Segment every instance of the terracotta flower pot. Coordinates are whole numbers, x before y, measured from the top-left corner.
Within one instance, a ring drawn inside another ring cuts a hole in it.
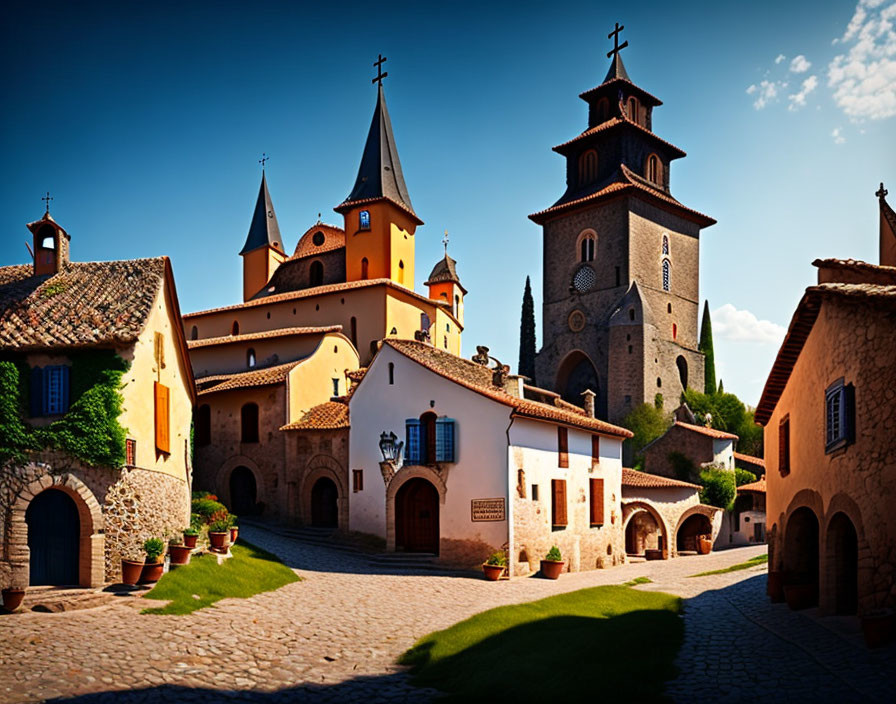
[[[505,569],[505,566],[495,565],[483,564],[483,569],[485,577],[488,581],[498,581]]]
[[[546,578],[555,580],[558,579],[563,570],[565,563],[564,561],[543,560],[540,563],[541,571],[542,575]]]
[[[230,534],[229,532],[209,532],[208,534],[211,547],[221,549],[227,547],[228,541]]]
[[[184,545],[189,548],[195,548],[198,540],[198,535],[191,535],[183,534]]]
[[[810,583],[808,584],[786,584],[783,586],[785,599],[791,610],[800,610],[809,608],[817,604],[817,585]]]
[[[122,583],[128,585],[136,585],[140,579],[144,564],[143,560],[138,561],[125,559],[121,559]]]
[[[183,545],[169,545],[170,564],[175,565],[184,565],[189,563],[192,550],[189,546]]]
[[[153,563],[148,563],[144,564],[139,581],[140,584],[149,584],[157,582],[162,577],[164,570],[164,561]]]
[[[864,638],[866,645],[870,648],[880,647],[888,643],[892,638],[894,634],[894,622],[896,618],[893,611],[889,609],[883,609],[878,611],[866,614],[861,617],[861,624]]]
[[[783,578],[783,573],[779,571],[769,571],[767,579],[767,593],[773,603],[780,603],[784,602]]]
[[[23,601],[26,591],[24,588],[14,588],[10,587],[2,589],[3,609],[8,612],[11,613],[20,607]]]
[[[705,555],[710,553],[712,549],[712,543],[711,539],[699,538],[697,541],[697,550],[699,554]]]
[[[239,529],[238,527],[231,527],[230,530],[230,540],[231,544],[234,544],[237,540]]]

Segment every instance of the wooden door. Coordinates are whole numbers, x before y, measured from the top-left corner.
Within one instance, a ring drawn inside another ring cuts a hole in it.
[[[254,473],[245,466],[239,466],[232,471],[229,484],[231,511],[237,515],[250,515],[256,513],[257,501],[257,486]]]
[[[318,478],[312,488],[311,497],[311,525],[319,527],[329,527],[336,528],[338,524],[338,490],[335,483],[326,477]]]
[[[28,529],[28,544],[30,551],[30,585],[79,585],[80,516],[74,501],[62,490],[48,489],[33,499],[26,510],[26,522]]]
[[[414,478],[402,485],[396,496],[396,548],[410,552],[422,552],[438,554],[439,546],[439,499],[438,492],[430,482],[421,478]]]

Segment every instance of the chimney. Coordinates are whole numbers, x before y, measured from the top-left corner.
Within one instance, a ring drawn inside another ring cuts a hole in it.
[[[583,406],[585,413],[588,417],[595,418],[595,398],[596,394],[591,389],[587,389],[580,394],[584,400]]]

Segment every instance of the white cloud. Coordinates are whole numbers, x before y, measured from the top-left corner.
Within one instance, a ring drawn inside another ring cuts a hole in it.
[[[796,93],[788,96],[789,103],[788,110],[795,111],[805,106],[807,96],[818,86],[818,78],[813,74],[803,81],[800,90]]]
[[[835,144],[842,144],[847,140],[842,135],[842,130],[839,126],[832,131],[831,136],[833,139]]]
[[[847,53],[837,55],[828,65],[828,85],[832,88],[835,102],[854,123],[866,119],[883,119],[896,115],[896,31],[893,24],[896,19],[896,2],[885,6],[885,0],[859,0],[855,12],[838,44],[852,44]]]
[[[804,55],[798,55],[790,62],[790,71],[796,73],[805,73],[811,66],[811,62],[808,61]]]
[[[759,84],[752,84],[746,90],[747,94],[752,95],[757,95],[753,105],[756,110],[762,110],[768,103],[777,99],[778,92],[788,86],[786,82],[762,80]]]
[[[774,64],[779,64],[787,58],[784,54],[779,54],[775,59]]]
[[[767,320],[759,320],[752,312],[745,310],[739,310],[731,304],[725,304],[712,312],[712,325],[714,335],[725,339],[741,342],[751,342],[768,345],[780,346],[786,332],[784,327]]]

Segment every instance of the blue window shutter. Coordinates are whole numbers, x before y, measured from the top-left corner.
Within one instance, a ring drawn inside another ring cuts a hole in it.
[[[41,415],[49,415],[50,405],[50,386],[52,382],[52,373],[53,367],[45,367],[43,371],[42,396]]]
[[[436,462],[455,462],[455,420],[447,418],[441,418],[436,420]]]
[[[421,445],[420,440],[420,421],[417,419],[408,419],[406,422],[406,438],[405,459],[407,464],[420,464],[421,459],[420,456]]]
[[[65,413],[69,410],[70,396],[70,367],[66,366],[62,366],[60,369],[61,375],[61,412]]]
[[[42,415],[43,401],[43,369],[39,367],[35,367],[31,369],[30,382],[30,417],[37,417]]]

